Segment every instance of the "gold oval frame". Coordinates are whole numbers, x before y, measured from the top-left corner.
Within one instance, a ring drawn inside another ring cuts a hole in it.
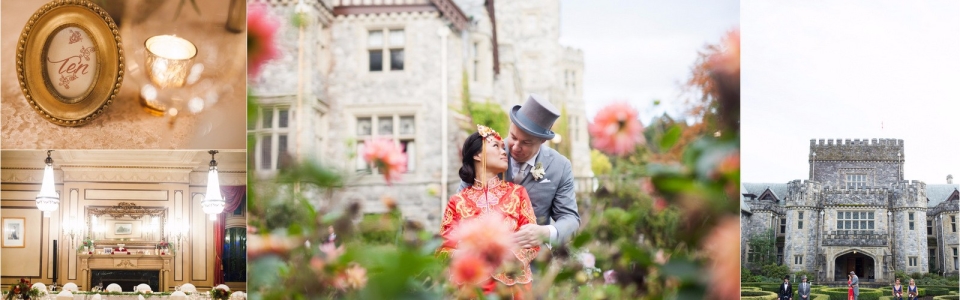
[[[112,103],[119,91],[124,75],[124,59],[121,39],[118,28],[107,12],[97,5],[87,0],[55,0],[46,4],[36,11],[25,25],[18,41],[16,62],[18,79],[23,93],[30,106],[48,121],[61,126],[78,126],[86,124],[100,115]],[[43,57],[50,45],[50,37],[65,26],[75,26],[86,30],[96,49],[97,64],[95,68],[97,75],[88,91],[73,103],[65,103],[59,93],[51,89],[53,83],[48,82]]]

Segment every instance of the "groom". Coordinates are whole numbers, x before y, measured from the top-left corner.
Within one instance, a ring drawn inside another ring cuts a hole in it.
[[[557,108],[539,96],[531,94],[523,105],[514,106],[509,115],[512,122],[505,142],[508,152],[508,169],[505,173],[505,180],[524,186],[531,200],[537,220],[535,225],[531,223],[520,228],[514,235],[514,242],[522,248],[527,248],[539,245],[544,241],[548,241],[552,244],[564,244],[578,228],[580,221],[574,190],[574,180],[570,161],[553,149],[543,144],[556,135],[550,129],[561,114]],[[467,187],[466,182],[461,182],[460,190]]]

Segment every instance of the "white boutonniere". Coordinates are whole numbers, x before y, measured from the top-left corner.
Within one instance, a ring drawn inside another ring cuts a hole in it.
[[[542,179],[545,173],[545,171],[542,165],[542,163],[538,162],[535,166],[533,170],[532,169],[531,174],[535,180],[539,180],[538,181]]]

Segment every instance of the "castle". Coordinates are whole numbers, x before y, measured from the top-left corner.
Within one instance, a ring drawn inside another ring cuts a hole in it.
[[[257,143],[249,152],[259,177],[269,177],[289,160],[312,160],[347,173],[343,187],[329,191],[307,191],[302,193],[319,206],[360,202],[365,213],[385,212],[381,197],[393,197],[405,218],[421,222],[427,229],[438,230],[443,206],[459,185],[459,150],[472,125],[462,112],[466,97],[476,103],[492,103],[506,111],[523,102],[529,93],[541,94],[558,107],[565,108],[566,132],[558,132],[569,146],[574,175],[581,183],[592,177],[583,94],[583,52],[559,44],[560,0],[511,1],[465,0],[253,0],[254,4],[264,5],[270,14],[283,21],[276,36],[282,55],[264,66],[259,77],[251,78],[250,92],[260,104],[260,115],[247,130]],[[394,184],[389,186],[375,168],[370,168],[361,157],[364,141],[373,138],[388,138],[397,142],[408,156],[407,172]]]
[[[775,235],[777,262],[788,266],[792,272],[803,271],[815,274],[818,281],[846,281],[846,275],[854,270],[862,281],[892,282],[894,272],[952,274],[958,273],[958,189],[960,185],[952,183],[952,176],[947,176],[947,184],[930,184],[915,180],[904,180],[903,169],[905,160],[904,141],[899,139],[843,140],[810,140],[809,179],[780,183],[741,183],[741,262],[746,267],[755,267],[756,256],[747,244],[750,238],[765,234]]]

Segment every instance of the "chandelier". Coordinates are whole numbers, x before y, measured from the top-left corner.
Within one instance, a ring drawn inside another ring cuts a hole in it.
[[[218,177],[217,163],[214,157],[218,152],[217,150],[211,150],[207,152],[211,155],[211,160],[209,164],[209,169],[207,183],[207,188],[205,198],[201,201],[201,205],[204,212],[205,213],[210,215],[211,220],[216,220],[216,215],[222,213],[225,205],[225,200],[221,193]]]
[[[49,217],[51,212],[55,211],[58,209],[60,202],[59,196],[55,189],[55,184],[53,172],[53,161],[50,155],[53,150],[47,150],[47,157],[45,160],[45,166],[40,193],[36,196],[36,204],[38,209],[42,211],[45,217]]]

